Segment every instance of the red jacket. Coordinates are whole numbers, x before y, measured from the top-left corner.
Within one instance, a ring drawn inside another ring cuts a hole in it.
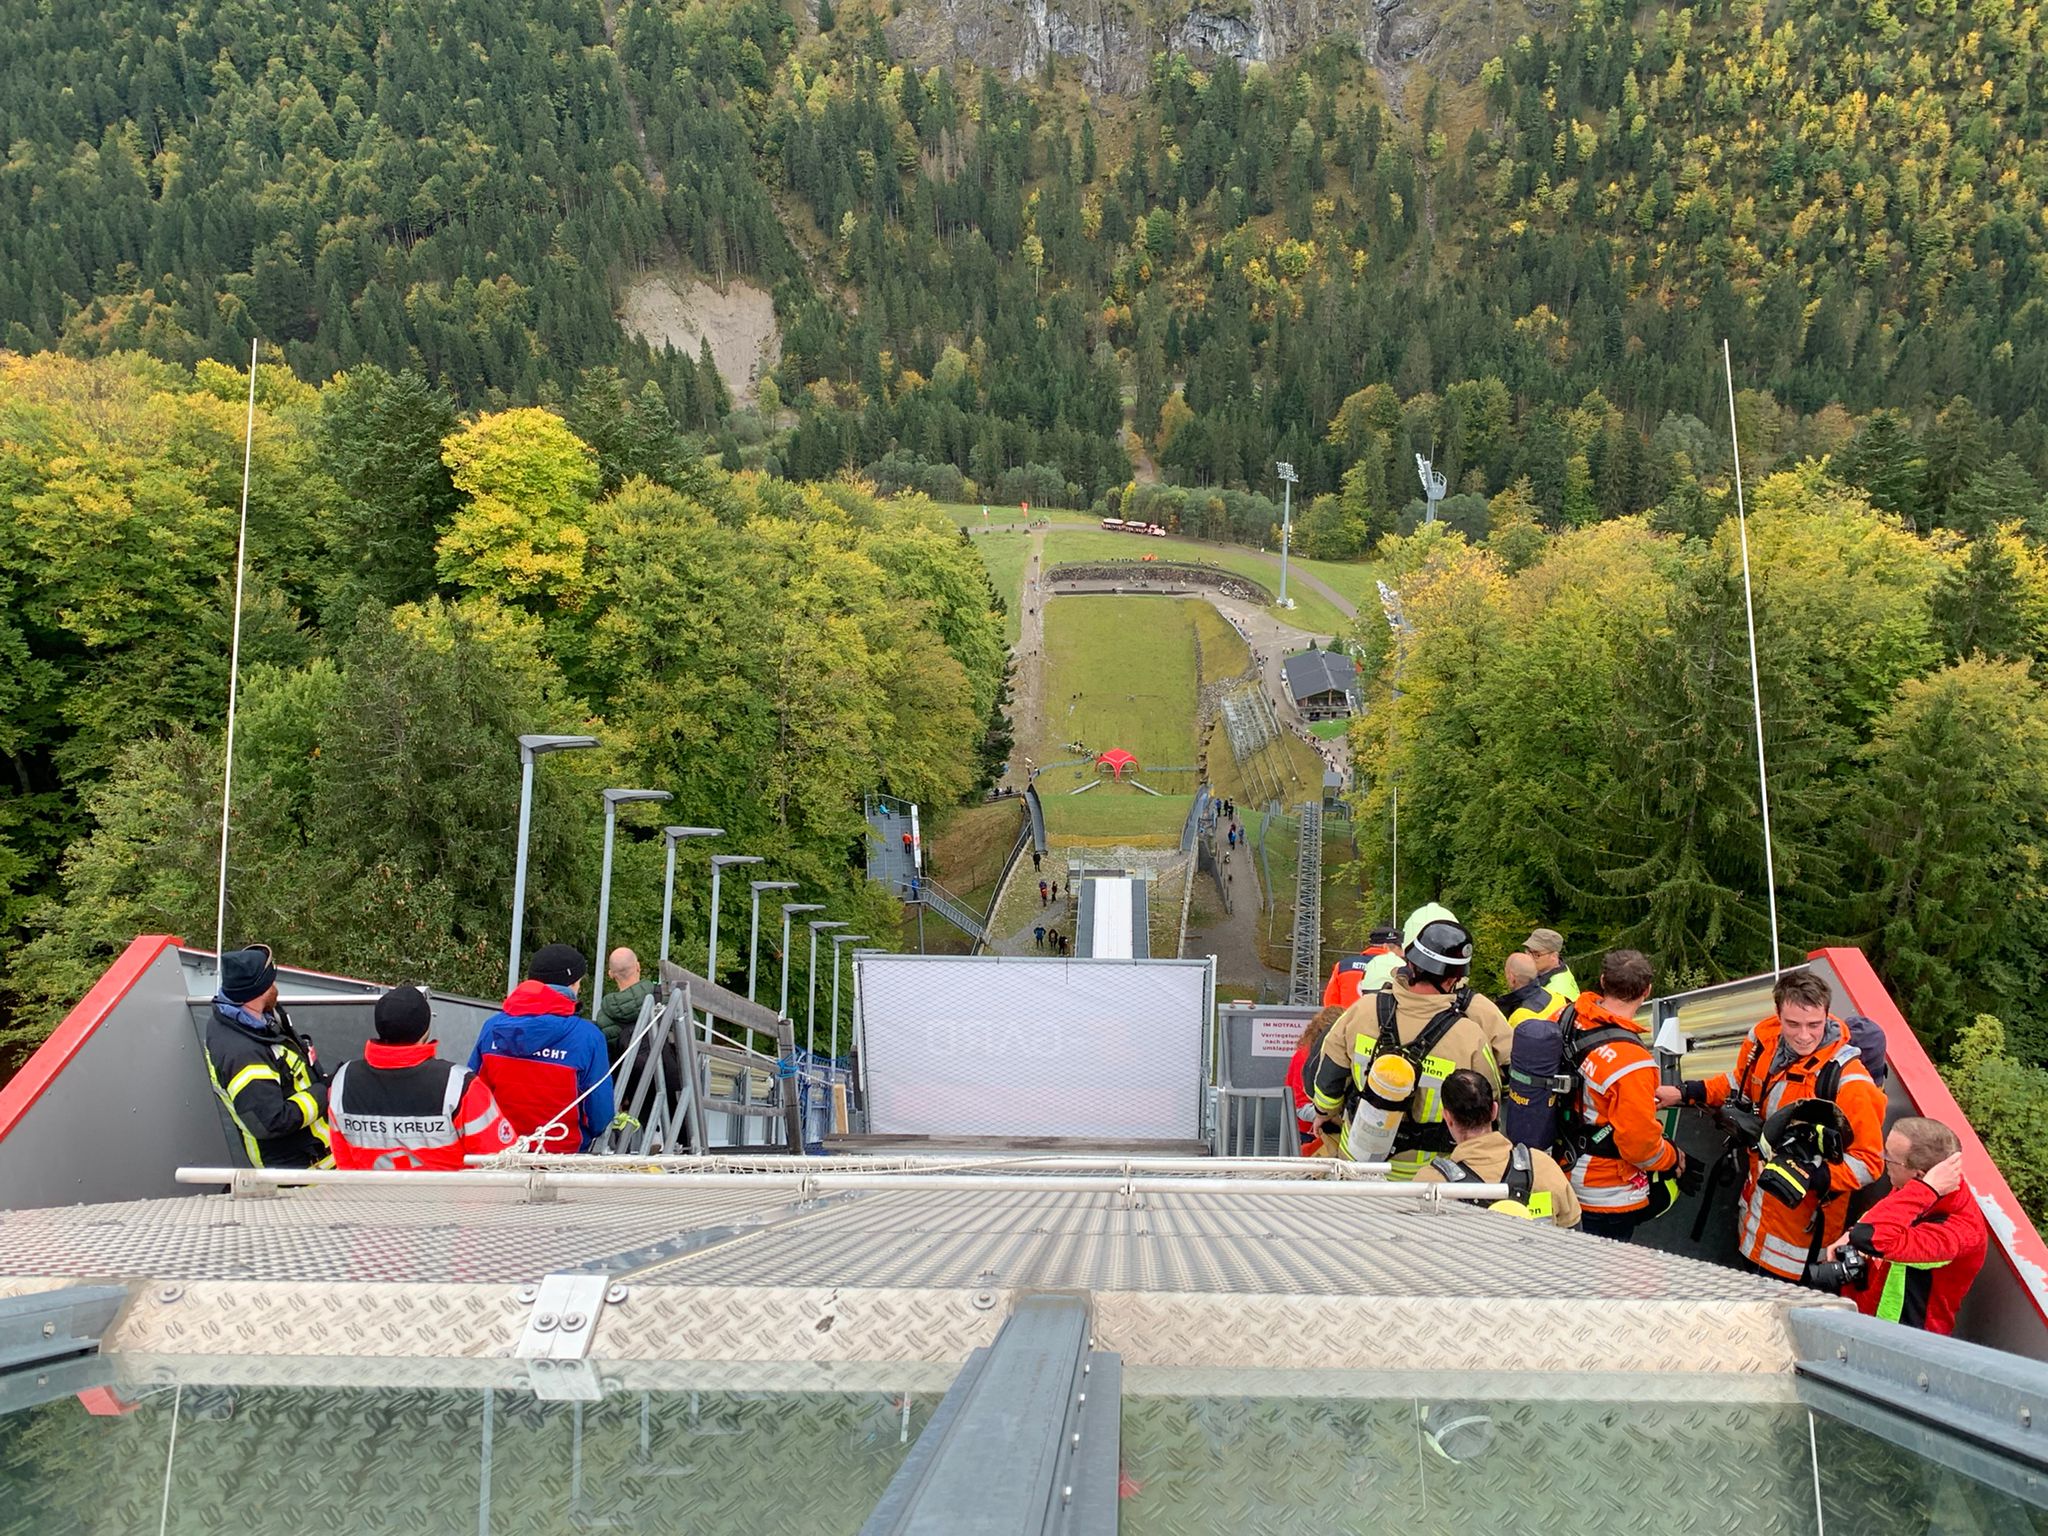
[[[1843,1292],[1866,1314],[1897,1321],[1938,1334],[1952,1334],[1959,1306],[1986,1260],[1989,1231],[1976,1198],[1966,1182],[1946,1196],[1939,1196],[1918,1177],[1877,1203],[1850,1232],[1853,1244],[1872,1256],[1866,1285],[1860,1290]]]
[[[483,1080],[459,1064],[437,1058],[433,1040],[402,1046],[371,1040],[362,1059],[344,1064],[336,1073],[328,1093],[334,1165],[344,1169],[453,1170],[463,1168],[465,1155],[501,1153],[514,1143],[516,1135]]]
[[[545,1126],[550,1128],[539,1149],[545,1152],[577,1152],[585,1149],[614,1122],[615,1108],[608,1049],[598,1026],[576,1014],[576,1001],[567,991],[529,978],[508,996],[501,1011],[484,1023],[468,1065],[485,1080],[519,1136],[528,1137]]]

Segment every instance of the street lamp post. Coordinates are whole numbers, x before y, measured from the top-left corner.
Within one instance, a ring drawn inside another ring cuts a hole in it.
[[[814,1054],[815,1034],[816,974],[816,949],[819,933],[823,930],[847,927],[847,922],[840,920],[813,920],[808,925],[810,932],[809,952],[807,966],[807,1022],[806,1049],[807,1055]]]
[[[659,790],[608,788],[602,792],[605,818],[596,955],[592,968],[594,978],[591,1011],[594,1019],[602,999],[605,975],[609,903],[617,806],[632,803],[662,803],[673,799],[671,792]]]
[[[835,1049],[831,1052],[836,1056],[836,1034],[840,1008],[840,960],[843,953],[843,944],[868,939],[870,935],[862,934],[832,934],[834,971],[830,1037],[831,1044]]]
[[[1287,594],[1288,562],[1291,526],[1291,486],[1299,480],[1292,463],[1282,461],[1276,464],[1276,474],[1283,484],[1283,526],[1281,560],[1281,576],[1278,603],[1279,608],[1286,609],[1291,606]]]
[[[784,903],[781,908],[782,916],[781,940],[782,950],[779,997],[777,1014],[780,1019],[788,1019],[788,996],[791,920],[795,914],[824,910],[823,905],[815,903]]]
[[[723,835],[723,828],[672,826],[664,827],[665,857],[664,892],[656,976],[658,981],[668,957],[673,904],[673,892],[678,842],[692,838],[715,838]]]
[[[585,735],[561,735],[528,734],[518,737],[521,759],[521,787],[508,962],[507,993],[518,986],[521,954],[533,784],[536,759],[551,752],[596,747],[598,739]]]
[[[720,913],[720,889],[722,872],[725,867],[762,863],[762,856],[719,854],[711,858],[712,878],[710,901],[710,918],[707,951],[706,979],[717,985],[717,968]],[[712,1036],[712,1015],[707,1007],[703,1022],[703,1039],[708,1044]]]
[[[756,1001],[756,984],[758,960],[758,938],[760,903],[761,895],[764,890],[789,890],[797,888],[797,883],[792,881],[752,881],[751,885],[752,899],[747,995],[750,1002]]]

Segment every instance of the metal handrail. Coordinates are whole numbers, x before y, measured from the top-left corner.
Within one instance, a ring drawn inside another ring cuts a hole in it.
[[[576,1189],[644,1190],[680,1185],[693,1189],[786,1191],[802,1196],[835,1192],[899,1192],[911,1188],[949,1192],[1037,1192],[1102,1193],[1122,1196],[1216,1192],[1360,1197],[1437,1204],[1446,1200],[1490,1202],[1510,1198],[1505,1184],[1266,1177],[1223,1181],[1193,1176],[974,1174],[969,1173],[901,1175],[828,1171],[777,1173],[556,1172],[544,1169],[467,1169],[459,1171],[248,1169],[185,1166],[175,1170],[174,1182],[187,1185],[226,1185],[235,1196],[290,1187],[392,1187],[417,1189],[522,1188],[533,1194]]]

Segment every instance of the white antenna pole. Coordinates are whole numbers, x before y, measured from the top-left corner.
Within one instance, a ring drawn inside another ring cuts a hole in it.
[[[1773,974],[1780,970],[1780,945],[1769,800],[1750,565],[1731,364],[1729,345],[1724,337],[1724,371],[1726,376],[1742,567],[1755,731],[1759,769],[1759,785],[1771,937]]]
[[[228,877],[228,852],[233,756],[238,693],[239,644],[241,629],[248,508],[252,462],[254,414],[257,378],[257,341],[252,339],[249,387],[245,433],[245,456],[236,557],[236,570],[227,719],[216,923],[216,976],[220,975],[223,954]]]

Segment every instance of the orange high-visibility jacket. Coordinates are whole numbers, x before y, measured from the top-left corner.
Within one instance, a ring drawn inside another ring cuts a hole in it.
[[[1588,1054],[1581,1066],[1580,1114],[1588,1133],[1611,1127],[1613,1155],[1580,1154],[1571,1170],[1573,1186],[1584,1210],[1621,1215],[1649,1206],[1649,1176],[1676,1168],[1679,1150],[1664,1136],[1655,1100],[1658,1075],[1655,1058],[1648,1046],[1637,1039],[1605,1043]],[[1581,1030],[1617,1025],[1642,1036],[1643,1026],[1608,1009],[1598,993],[1583,992],[1575,1003],[1576,1027]]]
[[[1841,1163],[1826,1167],[1827,1196],[1811,1195],[1797,1207],[1787,1207],[1757,1187],[1763,1159],[1752,1149],[1739,1213],[1738,1244],[1743,1256],[1773,1274],[1795,1282],[1801,1278],[1812,1244],[1816,1208],[1821,1213],[1821,1245],[1833,1243],[1844,1232],[1849,1196],[1883,1174],[1885,1097],[1869,1074],[1842,1021],[1833,1018],[1817,1052],[1771,1071],[1781,1039],[1781,1023],[1775,1014],[1754,1025],[1739,1049],[1733,1071],[1704,1081],[1707,1103],[1718,1108],[1738,1091],[1752,1101],[1765,1121],[1783,1107],[1813,1098],[1822,1068],[1831,1060],[1841,1061],[1841,1077],[1834,1099],[1850,1126],[1850,1144]]]

